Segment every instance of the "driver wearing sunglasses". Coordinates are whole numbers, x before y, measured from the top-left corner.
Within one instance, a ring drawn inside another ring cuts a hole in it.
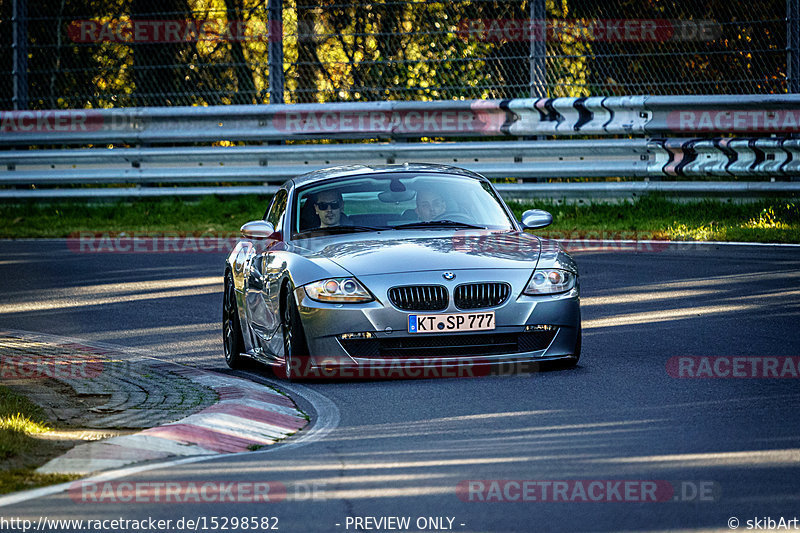
[[[344,204],[342,196],[339,191],[324,191],[319,193],[314,202],[314,209],[320,221],[320,228],[325,228],[349,223],[346,216],[342,212]]]

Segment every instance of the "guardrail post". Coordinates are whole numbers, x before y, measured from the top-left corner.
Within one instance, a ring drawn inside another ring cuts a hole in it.
[[[530,25],[529,29],[530,47],[530,96],[533,98],[547,98],[546,71],[546,52],[547,30],[545,0],[532,0],[530,10]]]
[[[268,0],[268,14],[269,36],[268,58],[269,70],[269,86],[270,104],[284,104],[284,96],[283,43],[282,6],[282,0]]]
[[[13,68],[12,72],[13,82],[13,93],[12,102],[14,110],[24,110],[28,108],[28,48],[27,43],[28,37],[27,24],[28,20],[27,9],[27,0],[13,0],[12,14],[13,38]]]

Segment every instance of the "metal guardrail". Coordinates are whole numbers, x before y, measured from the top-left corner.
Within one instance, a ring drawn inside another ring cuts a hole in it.
[[[0,185],[74,183],[158,183],[263,182],[278,184],[291,177],[326,166],[356,162],[367,164],[382,164],[409,161],[420,161],[458,165],[495,178],[600,177],[613,176],[648,177],[648,149],[646,140],[608,139],[591,141],[541,141],[478,143],[353,144],[333,145],[214,147],[47,150],[12,151],[0,152],[0,164],[13,171],[0,171]]]
[[[725,190],[734,195],[798,194],[794,184],[780,182],[800,178],[800,140],[789,136],[800,131],[800,94],[694,97],[647,96],[428,102],[377,102],[373,103],[153,108],[0,112],[0,154],[0,198],[79,196],[137,196],[269,193],[286,178],[335,164],[379,164],[418,161],[453,164],[496,178],[530,179],[623,177],[653,180],[648,184],[519,184],[503,186],[506,193],[556,195],[556,188],[566,196],[581,188],[589,195],[641,194],[656,190],[674,195],[719,194]],[[185,144],[229,140],[238,141],[302,139],[424,138],[461,136],[493,138],[493,142],[416,142],[234,146],[148,146],[152,144]],[[708,190],[686,181],[657,185],[653,181],[706,177],[778,179],[777,183],[730,185],[717,182]],[[665,134],[665,138],[510,140],[510,136]],[[21,190],[20,186],[95,185],[134,184],[138,187]],[[778,133],[782,137],[668,137],[674,134]],[[133,148],[18,148],[88,144],[101,146],[113,143],[133,144]],[[225,187],[196,186],[210,183],[249,184]],[[183,187],[162,187],[181,183]]]
[[[573,183],[550,183],[496,184],[496,188],[506,199],[547,198],[585,198],[610,199],[635,198],[655,193],[670,197],[687,198],[721,197],[728,198],[746,198],[800,195],[800,182],[718,182],[630,181],[624,182]]]
[[[687,182],[663,181],[659,182],[629,181],[628,182],[572,183],[499,183],[495,186],[506,200],[534,199],[600,199],[607,200],[632,199],[654,193],[676,198],[703,198],[708,197],[731,198],[752,198],[800,196],[800,182]],[[43,189],[27,190],[0,189],[0,199],[102,198],[131,198],[177,196],[226,195],[230,196],[250,194],[261,195],[273,195],[278,189],[277,184],[256,186],[202,187],[158,187]]]
[[[257,182],[279,183],[292,176],[334,164],[352,163],[381,164],[405,161],[423,161],[458,165],[495,178],[637,177],[654,179],[701,176],[789,178],[800,176],[800,140],[764,138],[692,139],[622,139],[434,143],[322,144],[318,145],[89,149],[0,151],[0,163],[6,170],[0,172],[0,185],[49,184],[68,182],[73,184],[104,183]]]
[[[233,196],[254,194],[259,195],[272,195],[280,188],[275,185],[265,186],[240,186],[220,187],[216,186],[194,187],[137,187],[115,188],[76,188],[62,189],[58,188],[40,189],[0,189],[0,199],[13,200],[24,200],[78,198],[88,199],[113,198],[183,197],[190,197],[214,195],[223,196]]]
[[[215,147],[176,147],[63,149],[59,150],[14,150],[0,151],[0,165],[100,164],[129,163],[173,163],[184,164],[188,161],[200,163],[254,163],[265,166],[274,162],[335,161],[363,159],[381,160],[385,163],[413,159],[442,158],[445,153],[448,159],[461,161],[474,158],[520,159],[548,157],[552,159],[602,156],[627,158],[647,153],[648,143],[647,139],[600,139],[596,140],[570,140],[479,142],[456,142],[341,144],[269,145]]]
[[[444,101],[423,102],[413,101],[319,104],[99,109],[0,112],[0,145],[106,144],[113,143],[129,144],[231,141],[271,141],[293,139],[396,139],[446,137],[567,135],[671,135],[771,133],[800,133],[800,95],[643,96]]]

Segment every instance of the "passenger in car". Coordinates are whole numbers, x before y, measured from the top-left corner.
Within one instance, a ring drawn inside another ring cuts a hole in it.
[[[447,208],[445,201],[441,194],[436,190],[428,188],[421,188],[417,190],[416,201],[416,213],[419,219],[426,222],[433,220],[446,212]]]

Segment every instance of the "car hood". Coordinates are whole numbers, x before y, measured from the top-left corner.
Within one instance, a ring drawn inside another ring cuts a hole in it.
[[[535,269],[541,250],[540,240],[535,236],[520,232],[462,231],[432,234],[424,231],[409,234],[405,232],[383,232],[376,234],[363,233],[314,238],[297,241],[298,247],[296,252],[311,258],[327,258],[357,276],[432,270],[483,269],[489,268],[504,269]]]

